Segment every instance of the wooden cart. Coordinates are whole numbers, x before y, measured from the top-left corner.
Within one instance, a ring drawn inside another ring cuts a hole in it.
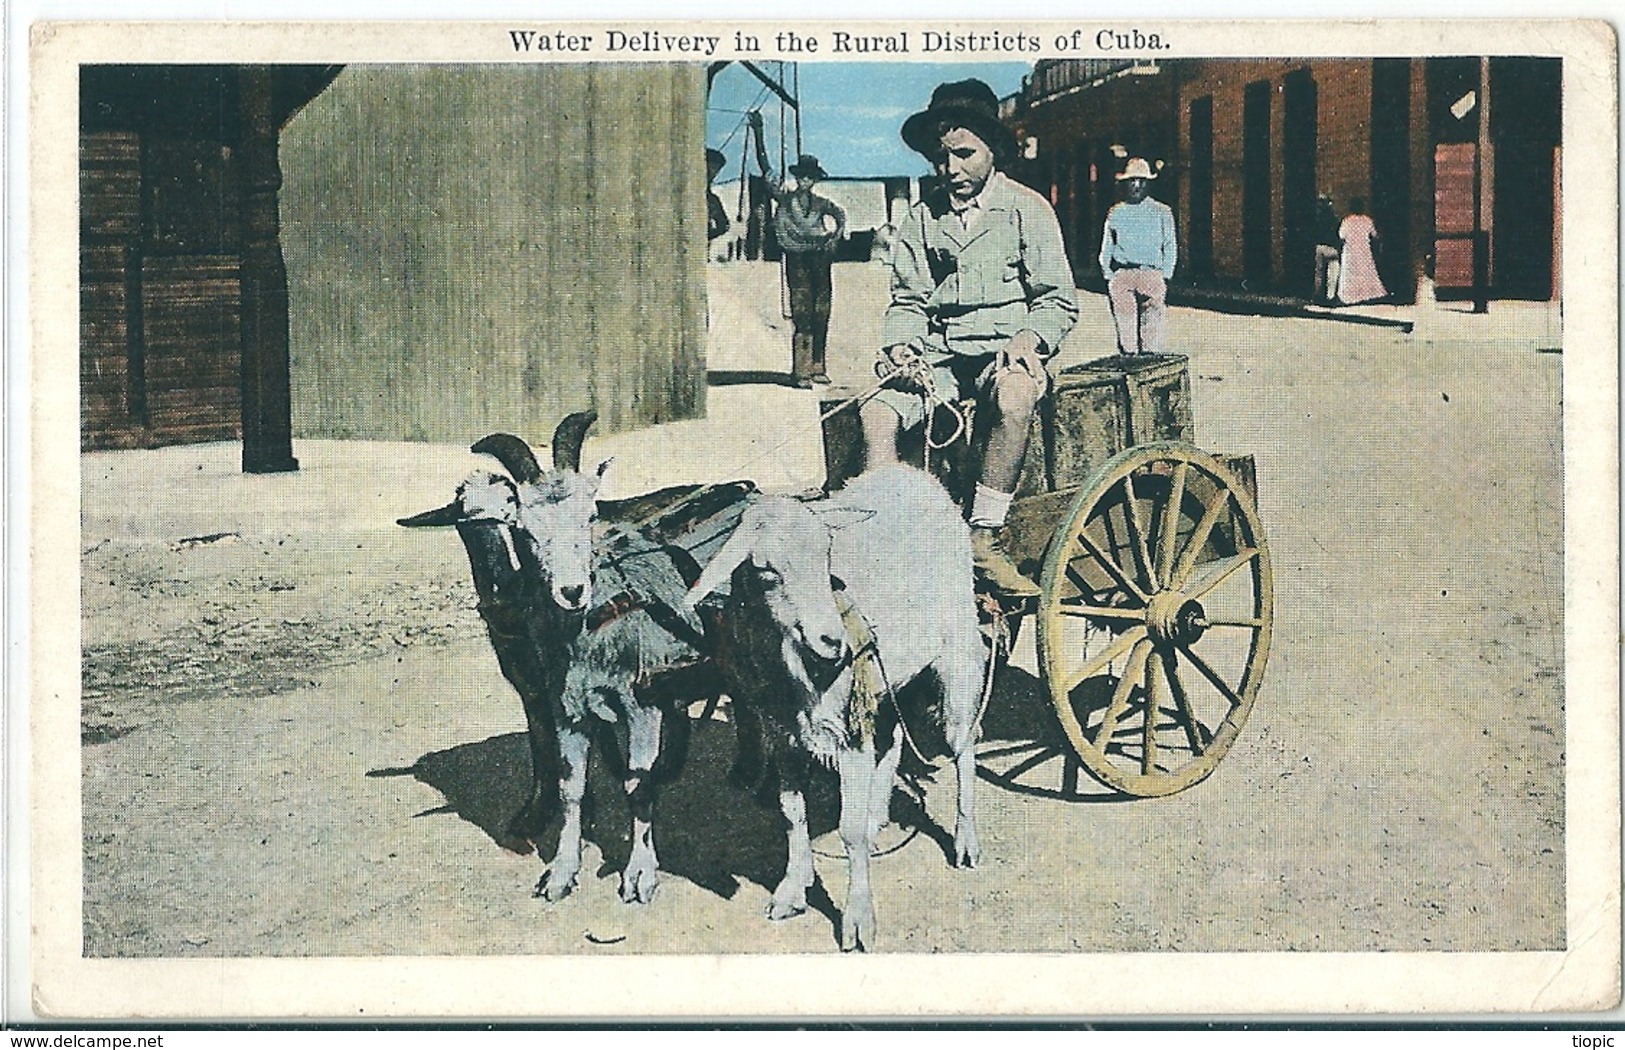
[[[1215,456],[1194,446],[1187,358],[1163,355],[1143,358],[1108,357],[1065,370],[1035,429],[1006,533],[1006,546],[1042,588],[1037,600],[988,595],[990,633],[1010,641],[1028,617],[1036,622],[1037,682],[1000,659],[999,694],[1019,696],[1024,686],[1047,702],[1048,717],[1033,718],[1031,705],[1004,704],[983,713],[982,775],[1013,790],[1066,798],[1100,797],[1078,775],[1080,769],[1116,794],[1138,797],[1168,795],[1209,775],[1237,737],[1255,701],[1270,645],[1273,583],[1268,550],[1257,514],[1255,474],[1250,456]],[[840,412],[825,421],[826,466],[832,488],[857,471],[863,449],[855,412]],[[950,489],[962,489],[974,436],[933,456]]]

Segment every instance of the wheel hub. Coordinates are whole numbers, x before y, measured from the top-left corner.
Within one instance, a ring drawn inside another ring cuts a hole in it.
[[[1203,606],[1196,599],[1184,600],[1178,591],[1165,591],[1153,597],[1147,611],[1147,625],[1152,639],[1159,644],[1189,646],[1201,638],[1208,626]]]

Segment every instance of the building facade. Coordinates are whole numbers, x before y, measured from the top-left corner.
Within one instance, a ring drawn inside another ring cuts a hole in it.
[[[1025,146],[1018,175],[1051,198],[1061,216],[1080,281],[1092,282],[1104,213],[1116,197],[1115,176],[1130,155],[1163,163],[1152,194],[1176,209],[1182,258],[1178,279],[1190,284],[1293,297],[1308,296],[1313,279],[1315,201],[1329,193],[1340,213],[1362,197],[1379,231],[1378,265],[1397,301],[1410,301],[1424,275],[1435,281],[1440,298],[1474,296],[1545,299],[1558,295],[1559,166],[1561,143],[1560,60],[1531,57],[1445,58],[1167,60],[1158,62],[1039,62],[1022,93],[1006,103],[1007,117]]]
[[[498,429],[544,440],[565,413],[595,407],[605,431],[703,415],[705,332],[705,67],[695,64],[538,64],[527,66],[87,67],[81,87],[81,447],[140,447],[243,437],[246,462],[262,425],[276,432],[282,450],[265,469],[293,469],[289,437],[466,442]]]

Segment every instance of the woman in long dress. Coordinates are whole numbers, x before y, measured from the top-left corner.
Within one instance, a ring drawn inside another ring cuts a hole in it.
[[[1375,225],[1365,211],[1365,201],[1361,198],[1353,198],[1350,203],[1350,213],[1341,224],[1339,230],[1342,247],[1336,297],[1341,304],[1350,305],[1385,299],[1389,294],[1377,271],[1373,247],[1378,235]]]

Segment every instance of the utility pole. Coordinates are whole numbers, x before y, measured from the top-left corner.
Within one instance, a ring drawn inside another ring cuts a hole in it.
[[[1493,225],[1493,157],[1489,156],[1492,146],[1490,119],[1490,58],[1482,55],[1479,59],[1479,74],[1477,106],[1477,140],[1474,153],[1474,222],[1472,246],[1473,258],[1473,314],[1488,313],[1489,299],[1491,231],[1486,225],[1486,219]]]

